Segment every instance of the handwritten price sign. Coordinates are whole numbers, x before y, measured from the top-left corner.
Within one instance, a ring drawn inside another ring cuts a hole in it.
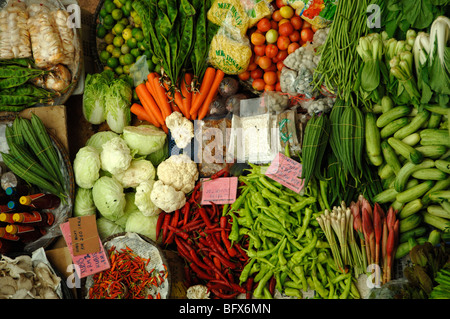
[[[219,178],[210,180],[204,180],[202,183],[202,196],[201,205],[211,205],[212,202],[219,205],[228,204],[233,203],[236,199],[237,192],[238,178],[236,177],[223,177]]]
[[[298,193],[301,191],[304,185],[304,180],[300,178],[302,171],[302,165],[298,162],[288,157],[281,153],[278,154],[267,169],[265,175],[270,178],[292,190]]]

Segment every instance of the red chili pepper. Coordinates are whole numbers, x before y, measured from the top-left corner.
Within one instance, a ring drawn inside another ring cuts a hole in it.
[[[276,284],[276,281],[275,276],[272,276],[269,282],[269,291],[272,296],[274,295],[275,288]]]
[[[158,239],[160,234],[161,229],[166,213],[164,211],[159,214],[156,226],[156,239]]]
[[[222,299],[232,299],[236,297],[239,293],[240,292],[235,292],[230,294],[226,294],[222,293],[216,289],[211,289],[211,292],[213,292],[213,294]]]
[[[186,225],[188,223],[190,210],[190,203],[188,202],[186,202],[185,206],[184,206],[182,211],[183,215],[183,221],[182,225]]]
[[[234,243],[234,246],[232,247],[236,247],[240,254],[240,259],[244,261],[247,261],[249,259],[247,253],[244,251],[239,243]]]
[[[207,267],[210,265],[207,265],[200,260],[196,253],[194,249],[191,249],[189,252],[190,255],[195,263],[200,267],[206,270],[208,270],[211,268]]]
[[[253,277],[249,277],[247,280],[246,287],[246,299],[251,299],[252,294],[252,290],[254,279]]]
[[[184,238],[182,239],[187,240],[189,238],[189,234],[188,233],[170,225],[167,226],[170,232],[178,236]],[[169,236],[170,238],[170,235]]]
[[[232,269],[236,269],[236,264],[228,260],[218,253],[213,251],[211,251],[210,254],[211,255],[217,258],[221,261],[221,263],[228,267]]]
[[[213,262],[218,269],[221,270],[222,267],[221,262],[218,257],[213,256],[212,259]]]
[[[202,206],[199,210],[199,212],[203,220],[208,228],[212,228],[216,226],[217,225],[213,225],[206,211]]]
[[[168,230],[167,225],[169,225],[172,215],[170,214],[165,214],[164,219],[164,221],[162,227],[163,232],[162,237],[163,240],[164,242],[167,237],[167,234]]]
[[[190,263],[190,267],[195,273],[198,277],[198,278],[206,280],[213,280],[214,278],[209,274],[205,272],[198,266],[194,263]]]
[[[228,168],[226,167],[222,169],[217,172],[210,177],[211,179],[215,179],[220,177],[228,173]]]
[[[235,283],[232,283],[231,285],[234,290],[239,292],[240,293],[246,293],[246,289]]]
[[[226,231],[222,231],[221,234],[221,238],[224,245],[227,250],[228,254],[232,257],[235,257],[237,254],[237,252],[232,245],[229,239]]]
[[[231,258],[229,255],[217,241],[216,241],[214,236],[212,235],[210,235],[205,238],[210,241],[209,242],[209,243],[212,249],[216,251],[223,256],[228,259],[232,259]]]
[[[214,264],[209,257],[205,256],[203,256],[203,261],[205,261],[206,265],[207,265],[212,269],[214,273],[218,274],[220,278],[224,280],[226,282],[228,282],[227,278],[223,275],[223,274]]]

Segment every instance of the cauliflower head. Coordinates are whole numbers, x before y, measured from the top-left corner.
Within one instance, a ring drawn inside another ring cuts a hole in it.
[[[166,117],[165,122],[166,126],[170,129],[171,134],[178,148],[182,149],[186,147],[190,142],[194,136],[194,127],[192,121],[183,116],[181,112],[175,111],[170,114],[170,115]]]
[[[136,188],[136,190],[134,202],[137,207],[141,213],[145,216],[153,216],[161,214],[161,209],[154,204],[151,199],[151,193],[153,189],[155,182],[154,180],[147,180],[139,184]]]
[[[142,182],[150,180],[154,180],[156,176],[156,169],[150,161],[143,159],[136,159],[131,161],[130,166],[123,172],[115,175],[116,179],[120,181],[124,188],[134,187],[133,188],[138,186]]]
[[[115,137],[108,141],[102,145],[102,150],[100,154],[101,166],[102,169],[114,175],[122,173],[127,170],[131,163],[132,159],[131,151],[124,140],[119,137]]]
[[[173,155],[158,165],[157,170],[157,175],[159,180],[166,185],[172,186],[175,190],[180,191],[186,194],[193,190],[195,186],[195,183],[199,176],[198,168],[196,163],[190,159],[190,157],[185,154],[181,154],[177,155]]]
[[[186,203],[186,199],[185,195],[182,191],[178,191],[173,187],[169,185],[165,185],[160,179],[153,184],[153,188],[151,192],[150,197],[151,201],[159,208],[167,213],[172,212],[183,207]]]

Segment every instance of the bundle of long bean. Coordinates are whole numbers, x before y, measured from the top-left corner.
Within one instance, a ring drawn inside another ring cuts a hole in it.
[[[350,0],[343,0],[338,2],[335,16],[326,40],[321,49],[322,56],[314,74],[313,82],[317,88],[324,84],[327,89],[335,93],[337,97],[349,102],[354,103],[351,95],[358,76],[358,72],[360,68],[361,60],[356,50],[358,43],[360,37],[368,34],[366,11],[368,5],[372,2],[369,0],[362,0],[358,1]]]

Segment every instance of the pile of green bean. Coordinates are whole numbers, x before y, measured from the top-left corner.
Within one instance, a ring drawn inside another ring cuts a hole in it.
[[[48,72],[34,67],[34,64],[28,59],[15,59],[13,60],[4,60],[0,61],[0,111],[18,112],[28,107],[30,107],[40,103],[49,103],[55,95],[53,93],[27,82],[33,79],[45,74]]]
[[[273,298],[275,289],[287,296],[302,298],[304,293],[310,290],[314,290],[314,298],[323,299],[335,299],[360,298],[352,272],[344,273],[338,269],[332,255],[330,247],[325,236],[316,219],[324,212],[320,204],[320,192],[316,184],[310,183],[302,196],[265,176],[261,171],[261,166],[252,166],[249,175],[239,177],[240,181],[244,183],[238,198],[226,211],[232,218],[232,228],[229,238],[232,242],[239,242],[243,247],[247,247],[247,252],[249,259],[240,276],[240,283],[249,282],[258,284],[253,291],[254,298]],[[252,290],[249,285],[246,290]]]

